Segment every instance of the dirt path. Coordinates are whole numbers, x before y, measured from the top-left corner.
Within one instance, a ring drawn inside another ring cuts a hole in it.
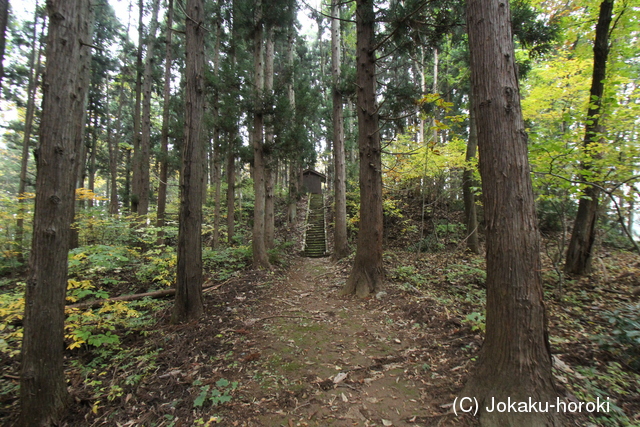
[[[339,297],[338,292],[344,282],[345,273],[326,259],[303,258],[296,261],[286,279],[273,286],[269,297],[260,304],[245,322],[246,328],[239,332],[246,347],[241,356],[247,365],[240,392],[244,397],[244,409],[251,421],[243,425],[286,426],[387,426],[452,425],[446,422],[446,409],[441,409],[433,415],[433,398],[426,391],[432,385],[424,381],[422,373],[430,366],[415,355],[420,352],[417,342],[425,335],[411,330],[411,323],[385,292],[377,298],[363,300]]]

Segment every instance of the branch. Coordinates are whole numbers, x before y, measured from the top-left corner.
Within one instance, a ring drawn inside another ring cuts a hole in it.
[[[203,22],[198,22],[191,17],[186,11],[184,7],[180,1],[177,1],[176,3],[183,13],[187,19],[193,22],[199,27],[200,27],[207,32],[212,32],[208,28],[203,25]]]
[[[98,46],[86,43],[81,40],[80,41],[81,46],[86,46],[91,48],[95,50],[97,50],[102,52],[105,50],[102,48],[98,47]]]
[[[141,299],[145,297],[156,298],[161,298],[174,295],[176,291],[175,289],[166,289],[157,291],[137,294],[127,295],[116,297],[90,301],[64,306],[68,309],[79,309],[96,308],[108,302],[123,301],[131,301]],[[214,285],[210,283],[202,286],[202,290],[212,290],[217,289],[228,282],[228,281]]]
[[[335,17],[331,15],[328,15],[321,11],[319,11],[313,7],[308,4],[305,0],[302,0],[302,2],[305,6],[321,16],[331,19],[335,19],[344,22],[353,23],[357,22],[354,20],[344,19],[339,17]],[[352,1],[348,1],[339,3],[339,6],[353,2],[355,0],[350,0]]]
[[[622,185],[634,179],[640,178],[640,176],[634,176],[615,186],[613,190],[608,190],[600,185],[592,182],[574,180],[551,172],[535,172],[538,174],[550,175],[568,182],[591,186],[601,191],[608,196],[615,206],[618,221],[622,228],[624,233],[629,239],[635,250],[640,254],[640,247],[632,236],[624,223],[624,217],[617,202],[614,197],[613,192]]]
[[[408,19],[422,10],[431,0],[426,0],[422,4],[418,5],[415,10],[406,15],[404,18],[400,19],[400,23],[402,24]],[[385,43],[392,37],[394,36],[396,32],[400,29],[401,25],[397,25],[395,29],[390,33],[373,48],[372,51],[376,51],[379,48]]]

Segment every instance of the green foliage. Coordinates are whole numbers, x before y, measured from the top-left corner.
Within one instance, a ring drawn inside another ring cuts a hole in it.
[[[24,310],[24,292],[25,284],[21,282],[12,291],[0,293],[0,351],[10,357],[15,357],[19,355],[21,343],[23,335],[23,328],[16,325],[22,322]]]
[[[285,259],[284,255],[287,251],[287,250],[291,248],[295,245],[294,242],[288,241],[290,242],[282,242],[276,241],[274,249],[268,249],[267,252],[270,264],[284,266],[285,264]]]
[[[230,402],[232,399],[231,393],[237,389],[239,382],[230,382],[223,377],[216,382],[214,388],[209,385],[200,385],[203,383],[199,380],[194,380],[193,385],[200,387],[200,392],[194,400],[193,404],[194,408],[200,408],[208,401],[210,401],[212,406],[218,406],[218,405]]]
[[[476,312],[472,312],[464,317],[462,321],[464,323],[468,323],[471,327],[472,331],[486,332],[485,331],[486,326],[485,321],[485,317],[484,313]]]
[[[479,266],[477,262],[471,265],[465,264],[453,264],[448,266],[446,272],[446,277],[447,281],[453,284],[471,284],[484,285],[486,280],[486,271]]]
[[[626,370],[618,363],[612,361],[600,369],[593,367],[581,367],[577,369],[576,381],[571,384],[576,397],[583,401],[594,401],[598,400],[608,402],[610,411],[590,416],[591,420],[600,426],[608,426],[615,427],[620,426],[629,427],[637,425],[624,412],[616,403],[616,397],[628,397],[640,388],[640,375]]]
[[[404,284],[409,284],[413,286],[419,287],[425,283],[425,278],[420,274],[415,266],[411,265],[401,265],[389,271],[389,277],[394,280],[395,280]]]
[[[203,249],[203,260],[204,268],[207,270],[219,281],[226,280],[251,265],[252,259],[252,247],[247,245],[247,246],[228,247],[220,250]]]
[[[598,335],[595,339],[601,347],[611,352],[621,358],[628,365],[637,370],[640,370],[640,304],[630,304],[612,312],[608,311],[602,314],[607,320],[610,326],[606,334]]]
[[[173,285],[176,280],[177,255],[174,248],[163,246],[148,250],[142,257],[144,261],[136,270],[136,278],[143,283],[159,285],[163,287],[168,287]]]
[[[69,274],[71,277],[84,278],[104,278],[108,276],[113,276],[132,269],[136,263],[141,260],[136,250],[121,246],[114,246],[101,244],[84,246],[74,249],[69,252]]]
[[[408,247],[408,250],[412,252],[428,252],[433,253],[442,251],[446,247],[443,243],[439,241],[438,237],[434,234],[430,234],[425,237],[417,242],[414,243]]]
[[[78,348],[84,344],[94,347],[106,347],[114,350],[118,348],[120,343],[120,336],[115,333],[117,328],[125,328],[128,324],[128,319],[139,317],[140,313],[136,310],[129,307],[128,303],[120,301],[105,303],[101,308],[93,310],[67,309],[67,318],[65,324],[65,338],[71,341],[67,348],[71,349]]]

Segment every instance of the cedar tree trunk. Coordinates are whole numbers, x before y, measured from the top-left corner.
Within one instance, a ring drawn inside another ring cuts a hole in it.
[[[382,198],[381,153],[379,126],[379,117],[376,104],[376,76],[374,40],[375,14],[373,0],[357,0],[356,7],[357,51],[357,102],[359,155],[360,171],[359,178],[361,203],[360,208],[360,219],[356,253],[353,267],[342,291],[343,295],[354,294],[364,298],[379,289],[383,283],[384,275],[382,260],[383,219]]]
[[[147,215],[149,207],[150,177],[149,171],[150,167],[151,133],[151,105],[152,77],[155,42],[158,25],[158,16],[159,0],[154,0],[150,25],[150,29],[148,35],[143,82],[143,87],[142,122],[139,148],[140,152],[138,157],[137,170],[134,169],[134,180],[137,179],[135,186],[138,192],[137,197],[138,201],[137,210],[137,215]]]
[[[4,74],[3,60],[4,58],[6,42],[6,31],[8,22],[9,0],[0,0],[0,86],[2,81]],[[34,27],[35,29],[35,22]]]
[[[37,2],[34,16],[33,39],[32,50],[30,60],[30,66],[27,95],[28,95],[24,129],[23,140],[18,198],[19,206],[16,233],[16,239],[18,254],[18,260],[24,264],[24,234],[25,198],[24,194],[26,191],[29,154],[33,121],[35,113],[35,105],[36,91],[40,76],[41,54],[42,46],[38,42],[37,27],[38,17]],[[46,20],[41,27],[44,33]]]
[[[342,95],[340,88],[341,70],[340,13],[340,5],[339,0],[332,0],[331,42],[332,56],[333,96],[333,140],[335,171],[334,183],[335,200],[334,257],[335,261],[346,257],[349,253],[347,234],[346,195],[346,175],[344,141],[344,129]]]
[[[158,232],[158,244],[164,243],[164,232],[162,228],[165,224],[167,190],[168,168],[168,143],[169,135],[171,74],[172,56],[172,41],[173,9],[173,0],[168,0],[167,19],[167,26],[165,38],[165,62],[164,77],[163,100],[163,114],[160,147],[161,152],[160,157],[160,171],[158,191],[157,210],[157,221],[156,226],[160,229]]]
[[[500,0],[469,0],[467,8],[467,18],[471,59],[472,106],[477,124],[480,167],[484,200],[487,249],[487,273],[486,336],[479,359],[463,392],[463,396],[478,398],[481,424],[485,426],[546,426],[561,425],[555,412],[541,413],[489,412],[486,408],[491,405],[491,398],[501,401],[527,401],[530,397],[533,401],[555,403],[557,395],[553,380],[542,286],[539,236],[527,152],[527,138],[522,117],[511,30],[509,4]]]
[[[139,10],[138,29],[138,47],[136,55],[136,72],[135,95],[135,99],[133,123],[133,153],[131,161],[131,168],[132,174],[130,188],[130,201],[132,214],[137,214],[139,201],[139,190],[138,186],[140,181],[138,175],[140,172],[140,165],[141,160],[140,155],[141,134],[140,136],[141,110],[142,88],[142,75],[143,71],[142,66],[143,46],[143,20],[144,0],[139,0],[138,6]]]
[[[204,7],[203,0],[187,0],[186,37],[186,61],[185,78],[186,82],[185,133],[180,181],[180,207],[177,258],[177,275],[175,304],[171,322],[176,323],[198,319],[203,312],[202,284],[203,280],[201,227],[204,178],[205,147],[202,135],[205,96],[204,89],[205,84],[204,31]]]
[[[475,115],[471,109],[469,118],[470,124],[469,140],[468,141],[465,160],[467,164],[463,173],[463,180],[462,184],[465,215],[465,222],[467,234],[467,248],[475,254],[479,254],[478,226],[475,195],[473,189],[477,184],[474,179],[473,169],[470,164],[476,156],[477,146],[477,129]]]
[[[46,426],[58,423],[63,415],[67,400],[67,390],[64,374],[64,311],[67,283],[70,226],[73,219],[75,196],[75,174],[68,171],[75,171],[78,151],[77,124],[82,118],[79,114],[84,103],[87,86],[82,55],[90,55],[90,37],[91,9],[89,0],[48,0],[47,11],[50,20],[46,53],[46,70],[43,83],[43,104],[37,162],[36,195],[31,259],[25,295],[24,336],[22,344],[21,393],[21,426]]]
[[[270,104],[265,129],[265,143],[266,151],[270,154],[265,154],[265,245],[266,249],[271,249],[274,247],[275,230],[275,220],[274,211],[275,197],[274,193],[275,181],[275,176],[277,169],[273,153],[274,147],[273,107]],[[265,52],[265,92],[269,100],[273,100],[274,60],[274,28],[270,24],[267,29]]]
[[[254,33],[254,59],[255,81],[255,93],[253,127],[254,132],[252,145],[254,158],[253,166],[254,190],[255,194],[253,236],[252,246],[253,250],[253,268],[270,268],[265,242],[265,168],[263,138],[264,115],[263,108],[264,76],[263,47],[263,36],[262,3],[258,0],[256,7],[256,19]]]

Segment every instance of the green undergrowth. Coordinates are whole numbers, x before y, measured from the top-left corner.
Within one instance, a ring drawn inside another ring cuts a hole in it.
[[[556,283],[547,279],[544,286],[548,317],[554,320],[550,326],[552,350],[557,357],[571,361],[569,372],[554,369],[557,381],[580,401],[589,402],[609,398],[610,412],[590,416],[591,422],[600,426],[637,426],[638,422],[629,411],[637,407],[638,391],[640,387],[640,306],[613,297],[605,274],[596,271],[592,276],[579,280],[566,280],[563,295],[558,299]],[[417,257],[414,253],[388,252],[384,257],[388,279],[395,287],[412,295],[418,304],[438,304],[440,311],[457,318],[468,329],[468,333],[483,336],[485,332],[486,276],[483,258],[467,254],[428,254]],[[606,258],[605,273],[633,277],[637,276],[637,270],[633,275],[628,270],[631,263],[623,254]],[[615,293],[630,293],[631,287],[620,289],[621,283]],[[473,350],[470,354],[472,361],[477,355]],[[542,272],[551,271],[550,266]],[[579,354],[591,354],[586,357]]]

